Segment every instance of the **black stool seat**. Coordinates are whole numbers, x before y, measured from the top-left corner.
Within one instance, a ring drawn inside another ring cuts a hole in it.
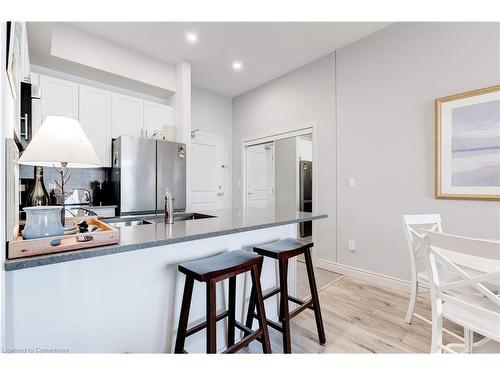
[[[277,259],[284,257],[290,258],[300,254],[304,253],[305,249],[313,247],[314,244],[311,242],[306,242],[295,239],[290,238],[286,238],[281,240],[269,243],[259,245],[254,247],[253,251],[261,255]]]
[[[263,261],[263,257],[257,254],[239,250],[233,250],[220,255],[183,263],[178,266],[179,271],[186,275],[180,315],[175,346],[175,353],[186,353],[184,346],[186,338],[206,328],[206,353],[217,353],[216,328],[216,323],[222,319],[227,318],[227,348],[223,353],[234,353],[246,346],[253,340],[261,341],[263,353],[271,353],[264,303],[260,281],[260,275]],[[252,283],[252,317],[256,307],[258,315],[259,328],[254,331],[236,320],[236,276],[242,273],[250,272]],[[195,279],[206,284],[206,320],[188,329],[188,321],[194,283]],[[216,283],[226,279],[229,279],[228,304],[228,309],[222,313],[216,314]],[[235,343],[235,331],[236,327],[245,334],[244,338]]]
[[[202,282],[209,280],[213,280],[223,276],[224,279],[231,277],[231,273],[238,274],[250,269],[259,262],[259,256],[256,254],[241,250],[235,250],[218,255],[196,260],[183,263],[179,265],[179,271],[187,275],[191,276],[196,280]]]
[[[257,254],[278,260],[279,276],[279,287],[267,292],[263,297],[264,300],[278,294],[280,295],[280,306],[279,323],[267,319],[267,325],[282,333],[283,337],[283,349],[284,353],[291,353],[291,343],[290,320],[306,309],[310,309],[314,311],[319,341],[322,345],[326,343],[326,340],[315,278],[310,249],[314,244],[311,242],[305,242],[290,238],[281,240],[256,246],[253,249]],[[304,301],[292,296],[288,295],[288,259],[304,254],[311,296],[308,300]],[[250,299],[246,324],[247,328],[252,328],[254,318],[260,319],[259,312],[255,313],[257,297],[252,290],[252,295]],[[299,306],[292,311],[289,308],[289,300]]]

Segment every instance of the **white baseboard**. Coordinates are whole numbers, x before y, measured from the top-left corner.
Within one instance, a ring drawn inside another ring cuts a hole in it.
[[[399,292],[410,293],[410,282],[408,281],[385,275],[376,273],[369,271],[345,265],[322,259],[316,259],[316,266],[323,269],[342,274],[342,275],[351,276],[381,287],[388,288]]]

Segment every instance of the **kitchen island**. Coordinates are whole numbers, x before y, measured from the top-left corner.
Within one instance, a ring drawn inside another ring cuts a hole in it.
[[[179,263],[238,249],[249,249],[255,245],[296,236],[297,223],[323,218],[327,215],[281,210],[255,209],[206,212],[213,218],[179,221],[167,226],[160,219],[143,225],[120,227],[120,244],[70,252],[6,261],[6,342],[8,348],[52,348],[70,352],[117,353],[163,353],[172,351],[175,338],[184,278],[176,269]],[[200,323],[205,317],[205,292],[203,284],[195,283],[189,324]],[[237,281],[237,318],[242,321],[250,290],[249,275],[240,275]],[[271,289],[277,282],[277,271],[273,261],[265,259],[262,275],[263,290]],[[205,352],[204,330],[188,338],[185,348],[191,352]],[[220,282],[217,291],[218,312],[228,307],[226,299],[227,284]],[[266,300],[266,313],[269,318],[277,317],[276,299]],[[219,349],[225,346],[225,324],[220,321],[217,332]],[[295,281],[295,264],[290,264],[289,279],[290,293],[294,295]]]

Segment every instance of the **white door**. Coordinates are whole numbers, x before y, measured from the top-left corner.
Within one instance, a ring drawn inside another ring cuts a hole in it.
[[[274,208],[274,186],[275,182],[274,173],[274,143],[267,143],[258,145],[250,146],[246,147],[246,207],[253,207]]]
[[[155,132],[160,131],[165,133],[166,129],[166,126],[173,126],[173,108],[167,105],[146,101],[144,101],[144,128],[147,137],[151,137]]]
[[[79,120],[84,130],[99,158],[103,167],[111,167],[111,92],[83,85],[79,85]]]
[[[57,115],[70,117],[78,120],[78,84],[56,78],[40,75],[41,101],[41,123],[34,124],[33,135],[37,132],[39,124],[40,126],[48,115]]]
[[[112,93],[112,137],[117,138],[121,135],[141,136],[141,131],[143,128],[143,100],[133,97],[125,95]]]
[[[218,137],[200,134],[198,132],[191,142],[191,204],[190,206],[192,211],[201,210],[215,210],[223,208],[225,200],[224,193],[223,170],[223,141]]]

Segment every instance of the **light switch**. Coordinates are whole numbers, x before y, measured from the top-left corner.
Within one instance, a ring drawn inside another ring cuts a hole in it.
[[[349,177],[348,180],[348,186],[351,188],[355,188],[356,186],[356,182],[354,177]]]
[[[348,243],[348,247],[349,251],[354,252],[355,250],[355,240],[349,240]]]

